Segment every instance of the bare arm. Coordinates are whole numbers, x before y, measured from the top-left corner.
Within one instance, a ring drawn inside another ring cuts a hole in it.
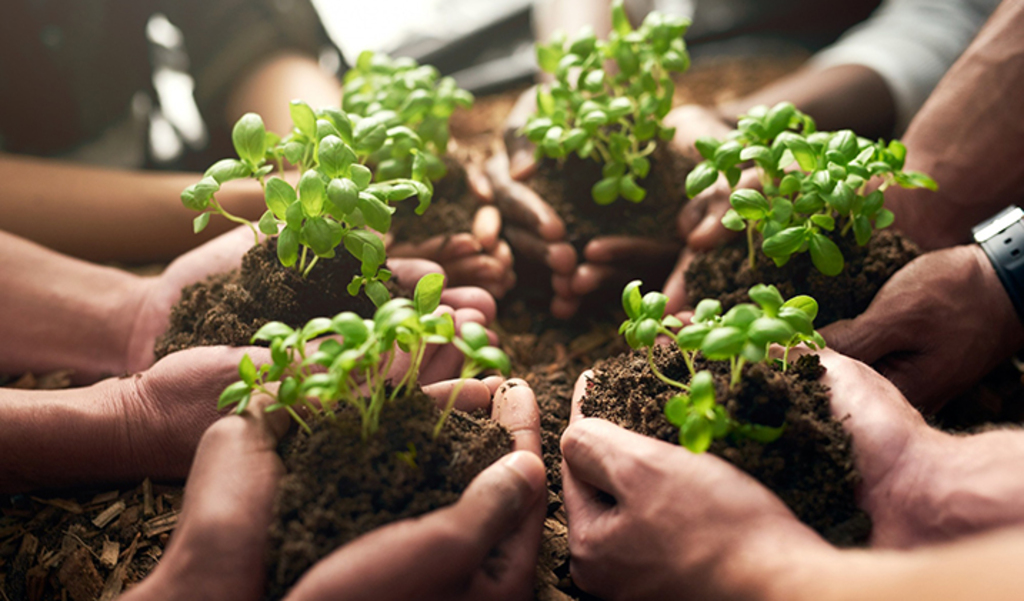
[[[200,237],[193,234],[191,223],[197,214],[181,205],[180,191],[202,178],[200,174],[126,171],[82,166],[51,160],[0,154],[0,181],[4,182],[4,211],[0,211],[0,228],[64,253],[91,260],[144,262],[168,260],[235,226],[223,219],[214,219]],[[232,122],[248,110],[260,113],[270,131],[285,133],[292,128],[287,102],[294,98],[303,98],[315,107],[340,103],[340,84],[320,69],[314,59],[291,53],[272,56],[241,80],[229,99],[227,119]],[[228,212],[256,221],[265,210],[262,191],[255,181],[236,181],[226,185],[217,197]]]

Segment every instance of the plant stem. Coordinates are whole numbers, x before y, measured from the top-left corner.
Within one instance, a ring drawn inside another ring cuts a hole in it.
[[[302,250],[299,266],[298,266],[300,273],[304,273],[305,271],[308,250],[307,246],[303,245]]]
[[[248,226],[253,233],[254,237],[255,245],[259,245],[259,232],[253,223],[243,218],[234,215],[226,211],[215,199],[211,199],[211,204],[217,212],[230,221]]]
[[[303,278],[309,277],[308,276],[311,271],[313,267],[317,262],[320,256],[314,256],[314,257],[309,263],[309,264],[302,273]],[[304,252],[305,255],[305,249]]]
[[[291,416],[292,418],[296,420],[299,424],[308,434],[312,434],[311,429],[305,421],[297,414],[292,407],[286,406],[285,408]]]
[[[749,261],[749,265],[751,269],[755,269],[755,254],[753,233],[754,231],[754,222],[749,222],[747,225],[747,237]]]
[[[681,389],[685,391],[689,391],[689,386],[667,377],[660,371],[659,371],[654,362],[653,353],[653,346],[648,347],[647,358],[648,356],[648,364],[653,374],[660,380],[666,384]]]
[[[443,412],[435,426],[433,433],[433,439],[437,438],[443,428],[444,424],[454,407],[455,402],[467,379],[473,375],[474,364],[467,358],[464,362],[458,382],[452,390]]]
[[[730,359],[732,367],[731,379],[730,384],[730,388],[734,388],[739,383],[742,369],[746,362],[744,358],[740,357],[737,359],[735,356]]]

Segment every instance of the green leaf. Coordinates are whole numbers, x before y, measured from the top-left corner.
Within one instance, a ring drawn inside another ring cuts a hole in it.
[[[683,426],[680,430],[680,444],[692,452],[698,454],[706,452],[712,441],[712,426],[709,420],[703,416],[695,414],[691,414]]]
[[[321,217],[313,217],[306,220],[301,229],[302,238],[318,257],[328,257],[333,256],[334,249],[340,240],[337,236],[339,226],[328,221]]]
[[[221,394],[218,400],[217,407],[218,412],[234,404],[239,403],[244,399],[247,399],[251,393],[251,386],[243,381],[239,381],[228,386]]]
[[[370,169],[364,165],[354,164],[351,167],[351,180],[355,183],[359,190],[365,189],[370,183],[372,179],[372,173]]]
[[[511,366],[509,358],[504,352],[497,348],[492,346],[486,346],[481,348],[475,353],[474,360],[484,368],[497,370],[506,376],[510,374],[511,370]]]
[[[785,321],[795,330],[799,333],[806,336],[813,334],[813,321],[805,311],[799,310],[793,307],[783,307],[780,311],[779,318]]]
[[[747,339],[746,333],[735,327],[723,327],[713,329],[709,332],[702,343],[701,350],[705,357],[711,360],[725,360],[738,355],[742,351]]]
[[[677,427],[681,427],[685,422],[685,420],[689,413],[690,403],[688,395],[684,394],[679,394],[672,397],[665,405],[664,411],[667,421]]]
[[[798,251],[806,239],[807,231],[802,225],[785,229],[771,237],[764,240],[762,248],[763,252],[770,258],[786,258]]]
[[[879,190],[875,190],[866,197],[861,211],[863,215],[870,217],[874,216],[882,208],[884,200],[884,194]]]
[[[788,132],[783,132],[778,138],[792,154],[802,169],[809,172],[814,171],[817,167],[817,157],[813,149],[807,141],[801,136]]]
[[[319,173],[314,170],[308,170],[301,177],[299,183],[299,197],[304,214],[309,217],[316,217],[321,215],[323,211],[323,207],[326,197],[326,192],[324,184]]]
[[[356,156],[353,150],[339,137],[332,135],[328,135],[320,142],[319,153],[320,166],[326,176],[333,179],[338,177],[356,160]]]
[[[336,211],[331,211],[332,215],[339,219],[352,213],[356,208],[359,195],[359,190],[355,183],[348,179],[341,178],[331,180],[327,188],[327,198],[334,207]]]
[[[705,412],[711,409],[715,403],[715,393],[713,376],[710,371],[702,370],[694,375],[690,384],[690,396],[691,402],[696,410],[701,412]]]
[[[375,306],[380,306],[387,302],[390,298],[390,294],[385,285],[379,281],[371,281],[366,286],[366,296],[373,302]]]
[[[461,339],[467,343],[471,349],[478,350],[488,345],[489,341],[486,329],[481,325],[475,322],[467,322],[462,325],[460,332]]]
[[[258,227],[261,232],[268,236],[273,236],[278,234],[278,222],[273,213],[269,210],[264,212],[264,213],[258,223]]]
[[[204,177],[211,177],[221,184],[229,181],[248,177],[251,173],[250,167],[243,162],[235,159],[224,159],[215,163],[205,172]]]
[[[730,208],[725,213],[721,221],[724,227],[732,231],[743,231],[746,227],[746,223],[735,209]]]
[[[892,225],[894,221],[894,214],[887,209],[882,208],[877,213],[875,219],[875,227],[878,229],[884,229]]]
[[[739,142],[733,140],[729,140],[720,145],[716,150],[712,160],[720,171],[724,171],[734,166],[739,163],[743,147]]]
[[[314,112],[307,103],[300,100],[294,100],[290,102],[290,115],[296,129],[308,138],[315,139],[317,131],[316,126],[316,117]]]
[[[768,202],[765,198],[759,191],[751,189],[742,189],[732,193],[730,197],[730,203],[739,215],[747,220],[754,221],[760,220],[766,217],[770,209]]]
[[[743,329],[747,328],[752,322],[762,315],[763,312],[758,308],[748,303],[742,303],[734,306],[722,317],[722,325]]]
[[[634,334],[636,341],[643,347],[648,347],[653,345],[658,334],[658,328],[659,324],[657,320],[649,318],[644,318],[637,323]]]
[[[830,276],[838,275],[842,270],[844,266],[844,260],[841,252],[834,242],[827,237],[819,233],[815,232],[810,236],[809,245],[812,262],[819,271],[825,275]]]
[[[783,304],[784,300],[779,291],[775,286],[771,285],[758,284],[749,289],[748,296],[762,308],[767,315],[771,316],[775,316]]]
[[[240,378],[247,386],[252,387],[256,378],[257,370],[251,358],[248,354],[245,354],[240,362],[238,370]]]
[[[696,148],[703,158],[710,161],[714,158],[716,151],[722,142],[712,137],[701,137],[696,140],[695,145]]]
[[[696,350],[700,349],[707,334],[711,331],[711,327],[701,324],[694,324],[683,328],[676,337],[677,346],[682,350]]]
[[[619,178],[618,192],[629,201],[636,203],[643,201],[646,196],[646,191],[635,183],[634,179],[630,174]]]
[[[181,195],[181,200],[186,207],[195,210],[205,210],[210,204],[210,200],[213,196],[220,188],[219,184],[213,177],[204,177],[203,179],[185,189]]]
[[[625,286],[622,295],[622,306],[630,320],[635,320],[639,318],[641,314],[642,298],[640,291],[642,284],[641,280],[633,280]]]
[[[283,338],[289,336],[294,333],[294,329],[283,323],[279,322],[269,322],[260,328],[252,337],[251,342],[254,343],[257,341],[270,341],[276,338]]]
[[[863,246],[867,244],[872,234],[872,230],[870,220],[862,214],[860,215],[856,215],[853,220],[853,229],[856,241],[859,246]]]
[[[544,72],[551,73],[557,72],[559,66],[559,62],[565,54],[562,46],[553,44],[547,45],[541,44],[537,44],[536,50],[537,54],[537,60],[538,64]]]
[[[620,177],[605,177],[597,182],[592,188],[591,192],[593,198],[598,205],[608,205],[614,202],[618,198],[620,185],[619,183]]]
[[[693,321],[699,323],[711,320],[720,315],[722,311],[722,305],[718,300],[712,299],[702,299],[697,305],[694,312]]]
[[[763,347],[770,343],[775,343],[784,344],[793,338],[795,331],[787,321],[777,318],[768,316],[759,318],[750,324],[748,331],[748,335],[753,343]]]
[[[791,173],[785,176],[781,181],[779,187],[779,194],[785,196],[789,196],[800,189],[801,182],[800,178]]]
[[[622,0],[615,0],[612,4],[612,24],[613,30],[621,36],[627,35],[634,30],[630,23],[625,11]]]
[[[277,218],[282,220],[286,219],[288,209],[298,198],[293,187],[285,181],[279,178],[275,177],[268,180],[265,187],[265,202],[267,206]]]
[[[818,312],[818,305],[815,299],[806,295],[799,295],[790,299],[783,304],[782,309],[789,309],[801,311],[807,316],[810,321],[816,319]]]
[[[414,305],[417,311],[421,315],[427,315],[432,313],[440,304],[441,296],[444,289],[445,278],[443,274],[437,273],[433,273],[422,276],[417,284],[414,293]]]
[[[686,190],[688,197],[692,199],[700,193],[714,184],[718,178],[718,169],[709,161],[704,161],[696,166],[688,175],[686,179]]]
[[[827,231],[832,231],[835,227],[835,221],[832,216],[825,214],[815,214],[810,217],[812,222]]]
[[[239,157],[253,166],[258,166],[264,159],[265,150],[266,132],[262,118],[254,113],[246,113],[236,123],[232,132],[232,142]]]
[[[298,261],[299,233],[292,225],[287,225],[281,232],[278,237],[277,246],[277,252],[280,262],[286,267],[291,267]]]
[[[390,230],[393,209],[382,202],[382,201],[372,194],[362,192],[358,194],[357,205],[365,220],[367,225],[373,229],[381,233],[386,233]]]
[[[201,232],[208,226],[210,219],[210,213],[205,212],[193,219],[193,228],[195,235]]]
[[[924,188],[933,191],[938,191],[938,184],[934,179],[923,173],[912,171],[908,171],[904,173],[904,180],[899,182],[902,187],[911,188]]]
[[[641,303],[640,314],[645,317],[660,321],[664,315],[664,312],[667,305],[668,297],[662,293],[656,292],[650,292],[643,296]]]

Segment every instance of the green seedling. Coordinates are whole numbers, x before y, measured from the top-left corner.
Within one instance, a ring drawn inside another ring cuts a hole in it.
[[[435,182],[445,175],[446,169],[440,157],[446,153],[450,136],[449,119],[457,107],[470,108],[473,102],[472,94],[459,88],[451,77],[441,77],[437,69],[428,65],[420,65],[411,58],[392,59],[384,54],[365,51],[357,59],[355,67],[346,73],[344,86],[343,109],[350,114],[366,116],[387,112],[394,115],[389,126],[402,133],[404,137],[395,136],[371,156],[370,163],[375,165],[376,175],[381,181],[412,177],[414,159],[418,156],[425,164],[426,177]],[[412,156],[408,151],[418,139],[421,143],[420,153]]]
[[[479,331],[463,325],[462,338],[457,338],[451,314],[436,314],[443,287],[443,275],[431,274],[422,278],[415,289],[414,300],[394,299],[379,307],[372,320],[365,320],[349,311],[330,318],[314,318],[298,330],[278,322],[269,323],[258,330],[251,341],[270,344],[271,362],[257,367],[247,353],[239,365],[240,381],[228,386],[219,397],[218,410],[233,406],[238,414],[245,411],[254,393],[264,393],[275,399],[267,411],[286,410],[307,433],[312,431],[297,409],[304,409],[309,419],[336,419],[338,406],[353,406],[361,415],[363,439],[371,436],[379,429],[381,412],[386,403],[395,402],[403,391],[408,392],[416,385],[427,345],[454,342],[466,354],[462,377],[472,377],[484,369],[494,368],[508,373],[510,360],[501,351],[486,344],[487,335],[482,326],[484,344],[478,343]],[[388,378],[399,349],[410,356],[410,366],[388,394]],[[440,432],[461,387],[461,382],[450,399],[435,429],[435,436]],[[332,336],[321,341],[316,351],[309,352],[312,341],[323,336]],[[415,463],[415,449],[410,449],[409,461]]]
[[[676,317],[663,315],[668,298],[657,291],[641,295],[641,281],[633,281],[623,290],[622,303],[628,318],[619,329],[632,349],[646,349],[648,364],[653,374],[664,383],[682,391],[671,399],[664,409],[671,424],[680,427],[680,444],[695,452],[704,452],[712,441],[731,434],[765,442],[776,440],[783,429],[735,422],[716,401],[711,373],[695,371],[695,359],[699,352],[708,360],[730,362],[730,388],[739,385],[744,364],[765,361],[771,344],[780,344],[785,348],[781,364],[784,371],[788,368],[788,350],[802,343],[816,349],[825,347],[825,340],[812,327],[819,308],[816,301],[807,295],[785,300],[773,285],[756,285],[748,292],[754,304],[738,304],[723,315],[721,302],[707,298],[696,305],[691,325],[684,326]],[[690,372],[690,382],[685,383],[669,378],[658,369],[654,361],[653,348],[659,334],[674,341]]]
[[[422,153],[422,140],[402,128],[390,127],[394,114],[383,111],[363,118],[330,108],[316,112],[304,102],[294,100],[290,106],[294,129],[284,138],[266,131],[261,117],[249,112],[236,123],[232,137],[238,158],[221,160],[209,168],[201,181],[185,189],[181,197],[186,207],[203,212],[193,221],[196,234],[207,227],[211,214],[218,213],[232,221],[245,224],[252,230],[257,245],[260,233],[277,237],[277,255],[283,266],[294,267],[306,278],[320,258],[332,258],[340,245],[361,262],[361,273],[349,284],[349,292],[355,296],[362,287],[378,307],[390,298],[384,285],[391,273],[383,267],[387,256],[380,236],[389,232],[394,207],[389,204],[416,196],[420,200],[416,212],[421,215],[429,205],[434,191],[426,175],[427,165]],[[262,187],[267,210],[256,224],[227,212],[215,197],[221,186],[230,180],[255,178]],[[371,155],[387,145],[400,145],[412,157],[410,177],[373,182],[373,172],[365,164]],[[286,162],[300,174],[296,187],[285,179]],[[267,177],[277,168],[279,177]]]
[[[631,27],[621,0],[616,0],[612,5],[613,28],[606,41],[598,40],[588,27],[570,41],[564,34],[557,34],[550,43],[537,45],[537,57],[540,68],[556,77],[549,87],[539,86],[537,90],[537,112],[529,118],[522,133],[537,146],[538,156],[561,159],[574,152],[583,159],[594,158],[603,164],[603,178],[592,187],[592,196],[599,205],[611,204],[620,196],[632,202],[641,202],[647,194],[638,182],[646,178],[650,170],[649,156],[654,152],[658,139],[668,141],[674,136],[674,128],[664,126],[663,119],[671,111],[675,86],[670,73],[688,70],[690,61],[683,37],[690,24],[688,19],[650,12],[639,29]]]
[[[722,174],[733,190],[730,199],[731,208],[722,218],[723,225],[730,230],[746,231],[750,267],[755,265],[755,231],[763,237],[762,251],[778,266],[785,265],[795,253],[809,252],[814,266],[824,275],[835,276],[842,271],[845,261],[839,248],[825,232],[833,232],[838,226],[842,237],[852,231],[858,245],[865,246],[875,231],[889,227],[893,222],[893,213],[883,207],[885,191],[893,185],[909,188],[938,189],[935,181],[921,173],[903,170],[907,149],[899,140],[874,142],[857,136],[851,131],[818,132],[813,119],[797,110],[791,103],[781,103],[773,107],[758,106],[739,119],[737,128],[724,140],[702,138],[695,143],[704,160],[689,174],[686,184],[688,195],[692,198],[715,183]],[[752,161],[758,172],[762,191],[735,188],[740,179],[741,165]],[[881,182],[872,190],[872,180]]]

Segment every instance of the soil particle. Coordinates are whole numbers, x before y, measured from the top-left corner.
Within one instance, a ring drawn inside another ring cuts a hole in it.
[[[431,434],[439,414],[433,400],[419,392],[412,396],[385,405],[378,432],[363,442],[358,412],[350,408],[340,411],[337,422],[321,421],[312,426],[313,434],[298,433],[282,442],[280,450],[288,474],[282,479],[277,494],[269,544],[268,599],[280,599],[307,569],[337,548],[363,534],[388,523],[421,515],[454,502],[478,473],[511,450],[512,438],[505,428],[483,416],[454,411],[436,441]]]
[[[698,360],[697,369],[710,369],[715,377],[716,396],[736,420],[775,427],[785,423],[785,430],[778,440],[767,444],[729,438],[712,443],[710,452],[723,458],[750,474],[778,495],[799,518],[832,543],[842,546],[866,544],[871,530],[870,517],[856,506],[855,490],[860,478],[854,464],[851,437],[831,415],[828,388],[818,381],[825,371],[815,355],[802,356],[786,373],[762,363],[745,366],[740,384],[734,389],[729,389],[729,363]],[[654,377],[647,364],[645,351],[632,351],[599,364],[582,403],[584,415],[601,417],[628,429],[678,445],[678,429],[667,421],[663,412],[665,404],[677,391]],[[687,379],[689,373],[682,356],[676,349],[658,346],[655,353],[655,362],[668,378]]]
[[[710,252],[698,254],[689,267],[685,276],[687,298],[692,306],[702,299],[717,298],[726,310],[739,303],[749,302],[748,289],[756,284],[774,284],[785,299],[804,293],[816,299],[819,305],[819,313],[814,325],[819,328],[838,320],[856,317],[866,309],[879,290],[892,275],[920,254],[919,247],[896,231],[884,230],[877,232],[865,247],[857,246],[851,235],[839,237],[837,233],[831,236],[841,250],[846,261],[843,271],[835,277],[824,276],[812,264],[809,253],[798,253],[784,267],[778,267],[760,251],[760,240],[756,239],[756,266],[751,270],[745,238]]]
[[[418,203],[414,197],[395,205],[396,211],[392,217],[392,226],[390,232],[397,243],[419,243],[436,236],[450,236],[456,233],[471,231],[474,216],[478,205],[478,201],[467,185],[466,172],[458,157],[447,156],[443,159],[447,169],[446,175],[434,184],[434,195],[430,207],[421,215],[416,215],[415,210]]]
[[[295,269],[282,267],[276,256],[276,237],[267,242],[254,247],[243,257],[241,269],[211,276],[201,282],[184,287],[180,301],[172,309],[168,331],[156,342],[155,351],[157,359],[173,352],[197,346],[222,345],[240,346],[249,344],[253,334],[268,321],[282,321],[294,327],[301,326],[314,317],[331,316],[343,311],[353,311],[365,317],[371,316],[376,308],[363,292],[354,297],[348,293],[347,286],[360,269],[360,263],[343,249],[333,259],[321,259],[305,279]]]

